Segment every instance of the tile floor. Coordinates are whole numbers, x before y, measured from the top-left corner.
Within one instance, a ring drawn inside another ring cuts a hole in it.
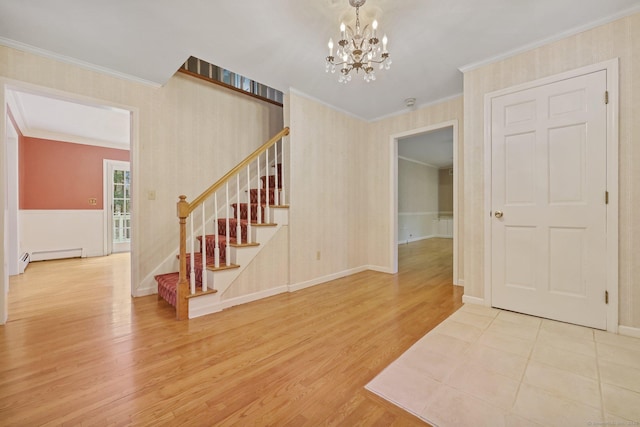
[[[369,390],[436,426],[640,426],[640,339],[618,335],[573,325],[476,305],[466,304],[419,341],[366,386]]]

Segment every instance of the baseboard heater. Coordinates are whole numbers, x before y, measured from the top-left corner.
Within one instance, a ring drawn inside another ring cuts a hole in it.
[[[19,260],[19,274],[23,274],[30,261],[30,257],[29,253],[24,252],[21,256]]]
[[[73,248],[71,249],[63,249],[51,250],[35,251],[31,252],[30,258],[32,262],[33,261],[52,260],[57,259],[72,258],[83,257],[83,248]]]

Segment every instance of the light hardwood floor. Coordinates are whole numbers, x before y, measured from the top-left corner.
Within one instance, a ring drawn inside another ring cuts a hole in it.
[[[425,425],[420,421],[365,390],[363,386],[425,334],[461,306],[462,288],[452,285],[452,240],[432,239],[399,246],[399,275],[365,272],[296,292],[280,295],[189,321],[176,322],[173,309],[155,296],[131,299],[129,295],[129,255],[32,263],[24,275],[10,278],[9,322],[0,328],[0,425],[23,426],[50,425],[256,425],[296,426],[339,425]]]

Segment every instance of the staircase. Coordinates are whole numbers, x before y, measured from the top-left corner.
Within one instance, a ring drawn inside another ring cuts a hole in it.
[[[262,249],[261,245],[266,244],[281,226],[288,223],[288,206],[285,201],[284,146],[277,143],[290,132],[286,127],[190,203],[186,201],[186,196],[180,196],[177,206],[180,223],[180,233],[179,252],[176,256],[180,270],[154,276],[158,286],[158,296],[176,309],[176,318],[180,320],[199,316],[222,310],[221,296],[247,265]],[[187,222],[190,226],[190,233],[187,232]]]

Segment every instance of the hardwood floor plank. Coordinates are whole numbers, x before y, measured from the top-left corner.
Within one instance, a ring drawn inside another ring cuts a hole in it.
[[[9,321],[0,331],[0,425],[245,425],[312,426],[323,425],[410,426],[424,423],[365,390],[364,386],[409,347],[461,306],[462,288],[452,286],[452,240],[432,239],[399,246],[399,273],[395,275],[367,271],[293,293],[282,294],[189,321],[176,322],[173,308],[155,296],[130,299],[128,254],[120,254],[107,257],[30,263],[25,274],[10,278]]]

